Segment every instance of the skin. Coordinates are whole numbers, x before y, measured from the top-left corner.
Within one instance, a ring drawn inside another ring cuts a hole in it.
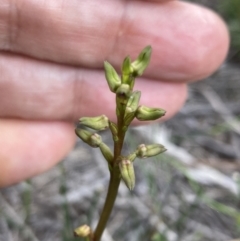
[[[151,62],[143,77],[136,80],[136,89],[143,90],[141,102],[149,106],[160,107],[168,111],[165,120],[171,117],[181,108],[186,98],[186,86],[187,82],[201,79],[208,76],[218,68],[225,58],[229,43],[228,31],[223,21],[214,13],[202,7],[179,1],[143,1],[103,0],[100,5],[98,0],[86,1],[70,0],[66,1],[0,0],[0,134],[0,187],[7,186],[46,171],[66,156],[75,144],[74,123],[79,117],[105,114],[114,120],[114,95],[108,89],[103,70],[103,61],[106,60],[113,64],[116,68],[120,66],[124,57],[129,54],[133,60],[146,45],[152,45],[153,51]]]

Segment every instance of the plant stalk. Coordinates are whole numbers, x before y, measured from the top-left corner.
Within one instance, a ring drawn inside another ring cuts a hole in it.
[[[106,199],[101,216],[96,229],[94,233],[93,241],[99,241],[105,228],[110,215],[116,199],[120,182],[121,181],[120,174],[119,170],[116,167],[111,173],[110,181],[109,184],[108,191]]]
[[[93,235],[93,241],[100,241],[101,237],[111,213],[118,193],[118,189],[121,181],[121,178],[120,171],[118,166],[117,159],[121,154],[123,144],[125,136],[126,131],[122,131],[124,123],[123,122],[124,115],[125,109],[123,109],[118,117],[117,125],[118,127],[118,141],[114,143],[114,159],[112,169],[110,172],[110,178],[108,190],[104,206],[97,226]]]

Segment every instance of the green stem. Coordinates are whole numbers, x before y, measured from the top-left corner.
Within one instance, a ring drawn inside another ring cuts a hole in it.
[[[115,200],[117,196],[119,186],[121,179],[119,174],[119,169],[115,168],[114,169],[111,173],[110,181],[109,184],[108,191],[106,199],[101,216],[96,229],[94,233],[93,241],[99,241],[105,228],[110,215],[115,202]]]
[[[101,214],[99,222],[93,235],[93,241],[100,241],[103,232],[106,226],[107,222],[109,218],[115,202],[118,193],[118,189],[120,184],[121,179],[120,172],[119,167],[118,169],[117,159],[121,154],[123,144],[125,136],[125,132],[122,131],[124,123],[123,122],[124,115],[125,109],[123,109],[118,117],[118,124],[117,122],[118,130],[118,141],[114,143],[114,161],[112,167],[112,171],[110,171],[110,179],[107,196],[105,202],[102,213]]]

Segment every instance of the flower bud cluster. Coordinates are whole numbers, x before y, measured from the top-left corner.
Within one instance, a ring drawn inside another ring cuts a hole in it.
[[[141,121],[146,121],[155,120],[165,115],[165,110],[158,108],[153,108],[142,105],[139,105],[141,95],[141,91],[133,91],[136,76],[141,76],[149,63],[152,51],[151,46],[146,46],[138,56],[137,59],[132,62],[129,56],[124,59],[121,70],[122,72],[120,76],[112,65],[106,61],[104,63],[105,76],[110,90],[116,94],[116,112],[118,121],[116,124],[108,119],[105,115],[94,117],[83,117],[79,119],[79,125],[98,131],[102,131],[109,127],[111,131],[114,142],[114,155],[111,150],[102,140],[101,135],[94,133],[82,128],[76,128],[76,134],[86,143],[92,147],[98,147],[104,157],[107,161],[111,172],[116,167],[118,167],[121,174],[122,179],[130,190],[134,189],[135,181],[135,177],[133,163],[136,157],[141,158],[145,158],[157,155],[167,150],[162,145],[158,144],[147,145],[143,144],[139,145],[136,151],[127,156],[123,157],[119,155],[119,150],[119,146],[122,146],[125,133],[127,131],[128,127],[135,118]]]
[[[101,136],[96,133],[93,133],[87,130],[80,128],[76,128],[75,131],[77,136],[83,141],[92,147],[96,147],[95,148],[99,147],[104,157],[107,161],[110,164],[113,160],[113,155],[110,149],[106,144],[102,142],[102,140]],[[110,122],[106,116],[104,115],[100,115],[102,116],[92,117],[84,117],[79,119],[79,124],[92,129],[97,130],[103,130],[109,127],[110,124],[111,129],[113,128],[114,124],[115,123]]]
[[[104,63],[105,76],[109,87],[112,92],[117,93],[122,92],[123,86],[120,86],[127,84],[130,88],[130,90],[132,90],[134,86],[134,82],[136,77],[142,75],[144,71],[148,65],[149,64],[152,50],[151,46],[147,46],[141,52],[136,60],[132,62],[131,61],[130,57],[128,55],[124,60],[122,66],[122,75],[120,79],[120,77],[117,73],[116,71],[111,64],[106,61]]]
[[[125,133],[131,123],[135,118],[141,121],[149,121],[158,119],[165,115],[165,110],[158,108],[153,108],[142,105],[139,105],[141,95],[141,91],[133,91],[136,77],[141,76],[148,65],[150,61],[151,53],[151,46],[146,46],[138,56],[137,59],[132,62],[129,56],[124,59],[121,70],[123,74],[119,75],[112,65],[105,60],[104,65],[105,75],[110,91],[116,94],[116,107],[117,123],[112,122],[104,115],[93,117],[83,117],[79,119],[79,125],[75,130],[76,134],[82,141],[95,148],[99,148],[103,156],[108,163],[108,167],[111,174],[111,179],[106,203],[103,210],[103,214],[100,219],[101,220],[97,227],[95,232],[93,233],[89,226],[85,225],[81,226],[74,231],[75,236],[84,238],[87,240],[100,240],[101,234],[103,230],[101,222],[105,222],[110,214],[109,200],[111,201],[115,199],[117,189],[121,179],[125,183],[129,190],[133,190],[135,183],[135,173],[133,164],[136,158],[146,158],[158,155],[166,150],[164,146],[160,144],[155,144],[147,145],[143,144],[139,145],[135,151],[126,156],[122,156],[122,149],[124,142]],[[114,153],[102,140],[102,138],[99,134],[89,131],[88,128],[92,129],[96,131],[101,131],[109,128],[111,131],[114,143]]]

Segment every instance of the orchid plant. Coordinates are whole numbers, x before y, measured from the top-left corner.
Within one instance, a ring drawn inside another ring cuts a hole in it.
[[[134,189],[135,183],[134,160],[137,158],[145,158],[154,156],[166,151],[165,147],[160,144],[153,144],[149,145],[141,144],[133,152],[126,156],[122,155],[122,149],[126,132],[129,126],[134,119],[135,118],[141,121],[149,121],[158,119],[165,115],[165,110],[158,108],[153,108],[142,105],[139,106],[139,102],[142,92],[133,90],[136,77],[141,76],[148,65],[149,64],[152,50],[151,46],[146,46],[141,52],[136,60],[132,62],[128,55],[124,60],[122,66],[122,71],[121,75],[118,74],[111,64],[106,61],[104,63],[105,76],[110,90],[116,95],[116,110],[117,122],[115,123],[107,118],[105,115],[94,117],[83,117],[79,119],[79,124],[75,131],[77,136],[84,142],[94,148],[99,148],[107,163],[107,168],[109,169],[110,177],[108,191],[103,209],[97,226],[95,230],[93,230],[87,225],[83,225],[75,229],[74,234],[78,237],[84,237],[86,241],[100,241],[103,232],[105,228],[115,202],[121,180],[124,182],[130,191]],[[114,144],[114,149],[112,150],[103,142],[101,136],[95,132],[89,130],[99,131],[107,129],[108,127],[111,132]]]

